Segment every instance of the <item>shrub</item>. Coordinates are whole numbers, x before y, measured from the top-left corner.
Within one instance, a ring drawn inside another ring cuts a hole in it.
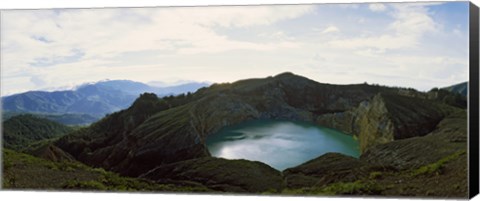
[[[382,187],[377,184],[373,182],[366,182],[358,180],[359,181],[345,183],[341,182],[332,184],[321,190],[325,194],[337,195],[338,194],[367,194],[378,195],[383,189]]]
[[[372,179],[378,179],[382,177],[382,172],[374,171],[375,172],[371,172],[369,175],[369,178]]]
[[[76,181],[69,181],[64,187],[64,188],[69,189],[77,189],[96,190],[107,190],[106,186],[101,183],[97,181],[89,180],[91,181],[81,181],[81,182],[74,180]]]
[[[465,153],[464,149],[463,151],[459,151],[455,153],[445,157],[441,159],[434,163],[429,164],[421,167],[417,169],[412,172],[412,176],[424,175],[437,174],[441,174],[441,171],[445,164],[448,162],[457,158],[461,155]]]

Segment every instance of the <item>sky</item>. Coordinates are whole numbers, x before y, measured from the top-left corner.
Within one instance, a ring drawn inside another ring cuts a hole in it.
[[[85,83],[108,79],[124,79],[145,82],[179,83],[188,81],[231,82],[241,79],[266,77],[288,71],[323,83],[348,84],[365,82],[391,86],[411,87],[423,91],[450,85],[468,80],[468,2],[447,2],[439,3],[427,2],[423,3],[326,4],[250,6],[178,7],[134,8],[74,9],[11,10],[1,11],[1,96],[33,90],[61,90]]]

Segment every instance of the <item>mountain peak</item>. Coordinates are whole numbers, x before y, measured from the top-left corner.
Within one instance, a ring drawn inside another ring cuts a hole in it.
[[[288,77],[299,76],[295,74],[294,74],[291,72],[287,72],[289,71],[285,72],[275,75],[274,77],[278,78],[283,77]]]

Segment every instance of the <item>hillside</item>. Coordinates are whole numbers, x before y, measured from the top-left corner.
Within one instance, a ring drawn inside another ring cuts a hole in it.
[[[461,94],[461,95],[466,97],[468,93],[468,82],[464,82],[450,86],[442,88],[443,89],[447,90],[447,91],[456,93]]]
[[[21,115],[13,117],[3,122],[2,132],[3,140],[3,146],[8,149],[21,150],[26,148],[32,143],[53,138],[60,137],[74,130],[72,128],[52,121],[31,115]]]
[[[7,149],[3,149],[3,168],[2,189],[48,190],[66,190],[113,191],[126,191],[130,192],[134,191],[149,192],[200,192],[213,191],[203,186],[192,184],[175,185],[173,184],[158,184],[142,179],[122,177],[117,174],[98,168],[89,167],[77,162],[69,161],[54,162],[42,159],[26,154]]]

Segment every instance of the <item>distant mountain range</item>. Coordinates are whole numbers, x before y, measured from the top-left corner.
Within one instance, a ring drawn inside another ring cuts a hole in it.
[[[81,124],[90,123],[97,120],[107,114],[129,107],[140,94],[147,92],[156,94],[162,96],[176,95],[189,92],[194,92],[198,89],[210,85],[207,83],[199,83],[195,82],[166,87],[155,87],[139,82],[127,80],[109,80],[91,83],[81,85],[74,90],[69,90],[49,92],[43,91],[33,91],[2,97],[2,107],[3,111],[9,113],[9,116],[15,116],[11,114],[34,113],[49,117],[53,120],[58,119],[60,114],[62,124],[71,122]],[[66,117],[73,117],[77,119],[71,120]]]

